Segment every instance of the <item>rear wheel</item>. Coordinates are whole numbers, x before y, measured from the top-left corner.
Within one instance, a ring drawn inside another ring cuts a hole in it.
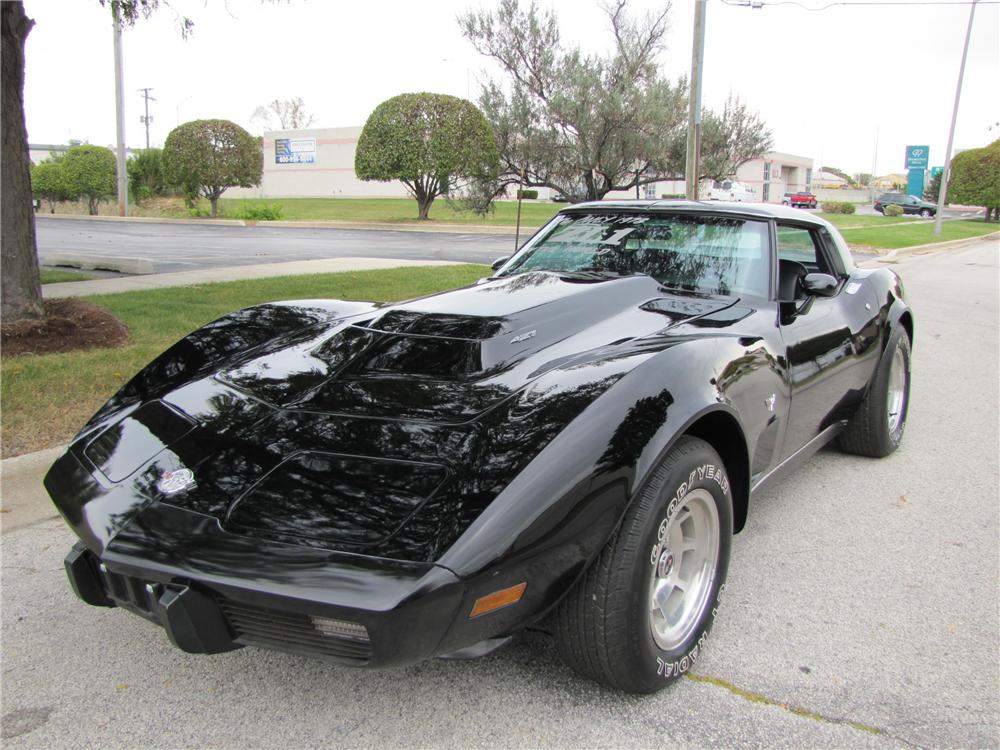
[[[662,462],[595,563],[563,601],[555,617],[555,635],[562,657],[580,674],[617,689],[639,694],[658,691],[687,672],[701,655],[714,619],[728,565],[732,535],[732,500],[726,469],[713,447],[699,439],[684,436]]]
[[[919,215],[922,217],[926,218],[932,216],[932,214],[930,210],[925,208],[920,210]]]
[[[883,358],[868,393],[840,437],[840,445],[846,452],[873,457],[885,457],[897,449],[901,442],[906,422],[909,400],[910,374],[910,340],[903,326],[897,326],[890,336],[886,354]]]

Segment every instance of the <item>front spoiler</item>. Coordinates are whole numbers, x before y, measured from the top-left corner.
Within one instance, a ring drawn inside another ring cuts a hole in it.
[[[380,667],[415,663],[436,655],[441,641],[457,619],[466,588],[452,572],[438,565],[401,562],[268,542],[225,532],[214,518],[158,503],[148,506],[119,531],[99,556],[78,542],[64,561],[71,585],[81,600],[96,606],[119,606],[163,626],[174,645],[190,653],[215,653],[252,645],[325,658],[344,664]],[[329,632],[338,623],[363,627],[367,640],[354,633]]]

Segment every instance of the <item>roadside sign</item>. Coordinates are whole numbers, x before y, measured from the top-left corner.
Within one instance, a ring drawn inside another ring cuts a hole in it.
[[[931,167],[930,172],[932,178],[936,178],[943,174],[944,169],[943,166],[934,166],[936,167]]]
[[[929,147],[925,145],[919,146],[906,146],[906,169],[927,169],[929,162]]]
[[[316,147],[316,138],[306,138],[302,139],[275,139],[275,164],[310,164],[315,163]]]

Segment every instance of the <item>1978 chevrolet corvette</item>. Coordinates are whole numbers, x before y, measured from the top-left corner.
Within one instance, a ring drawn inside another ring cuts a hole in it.
[[[469,287],[389,306],[334,300],[276,302],[240,310],[197,330],[160,355],[94,415],[45,478],[46,489],[80,540],[65,559],[70,583],[83,602],[125,609],[161,625],[175,645],[188,652],[214,653],[251,645],[382,668],[442,656],[480,656],[530,625],[550,629],[567,661],[582,674],[628,692],[654,692],[686,672],[704,650],[727,571],[732,535],[743,528],[755,494],[832,439],[852,453],[881,458],[899,446],[907,415],[913,319],[899,279],[890,269],[858,270],[837,231],[822,219],[788,208],[748,204],[629,201],[580,204],[564,209],[511,258],[496,261],[493,276]]]

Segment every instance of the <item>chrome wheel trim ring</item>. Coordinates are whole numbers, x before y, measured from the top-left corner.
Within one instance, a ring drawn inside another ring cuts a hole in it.
[[[899,431],[903,424],[906,399],[907,381],[908,376],[905,357],[902,347],[897,346],[891,362],[887,386],[886,404],[887,408],[887,425],[890,435],[894,435]]]
[[[656,645],[664,651],[674,651],[688,639],[697,626],[710,603],[710,595],[714,585],[720,545],[720,522],[715,500],[706,489],[697,488],[685,495],[679,508],[672,518],[664,520],[659,527],[657,542],[650,556],[651,574],[648,592],[648,617],[651,634]]]

